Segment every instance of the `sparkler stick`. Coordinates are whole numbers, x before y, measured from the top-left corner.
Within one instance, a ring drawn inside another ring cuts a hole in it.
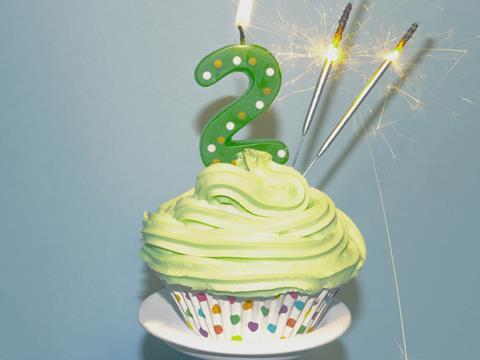
[[[346,124],[362,103],[363,101],[373,88],[395,59],[399,56],[407,42],[408,42],[418,28],[418,24],[414,23],[400,40],[397,44],[395,50],[389,53],[385,56],[384,61],[377,69],[367,82],[365,86],[353,102],[339,122],[327,138],[320,148],[316,156],[309,165],[304,173],[304,177],[323,154],[324,154]]]
[[[333,64],[338,58],[338,48],[343,36],[344,31],[352,8],[352,4],[348,3],[344,10],[339,22],[338,26],[331,43],[325,55],[325,58],[319,78],[303,125],[302,134],[295,155],[292,166],[295,166],[296,162],[297,161],[306,135],[310,127],[317,107],[327,80],[329,74]]]

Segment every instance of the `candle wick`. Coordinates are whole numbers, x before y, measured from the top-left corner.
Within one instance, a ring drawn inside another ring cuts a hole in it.
[[[240,43],[241,45],[245,45],[245,34],[243,29],[241,25],[238,25],[238,28],[240,36]]]

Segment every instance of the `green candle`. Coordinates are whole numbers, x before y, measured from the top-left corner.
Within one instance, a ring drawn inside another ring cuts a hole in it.
[[[274,56],[265,48],[255,45],[245,45],[243,39],[243,32],[241,31],[242,38],[240,44],[226,46],[211,53],[201,60],[195,71],[195,80],[202,86],[207,87],[216,83],[226,76],[234,72],[241,72],[247,75],[250,80],[249,88],[240,98],[229,104],[210,119],[201,136],[200,145],[200,152],[202,160],[206,166],[218,162],[231,163],[235,164],[236,154],[246,148],[250,148],[267,152],[271,154],[274,161],[281,164],[286,163],[288,159],[288,147],[280,141],[271,139],[245,140],[240,141],[231,139],[234,135],[249,123],[257,118],[269,108],[280,90],[281,82],[281,73],[279,65]]]

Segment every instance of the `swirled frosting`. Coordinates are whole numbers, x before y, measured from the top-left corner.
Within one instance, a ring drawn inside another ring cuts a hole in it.
[[[311,294],[319,292],[324,288],[336,288],[353,278],[364,263],[366,250],[362,235],[352,221],[338,209],[327,195],[316,189],[309,187],[306,180],[293,168],[275,163],[268,153],[248,149],[239,154],[236,166],[222,163],[208,166],[199,173],[195,188],[163,204],[156,212],[145,214],[141,255],[145,262],[167,283],[220,294],[235,294],[239,296],[271,296],[287,291],[298,291]]]

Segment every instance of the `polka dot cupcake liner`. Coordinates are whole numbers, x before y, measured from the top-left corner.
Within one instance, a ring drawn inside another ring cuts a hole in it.
[[[274,339],[286,339],[311,332],[318,326],[329,307],[338,290],[324,290],[315,296],[303,295],[293,291],[270,298],[260,299],[237,298],[232,296],[217,296],[202,292],[172,291],[171,294],[181,313],[187,326],[194,332],[202,337],[227,341],[240,341]]]

